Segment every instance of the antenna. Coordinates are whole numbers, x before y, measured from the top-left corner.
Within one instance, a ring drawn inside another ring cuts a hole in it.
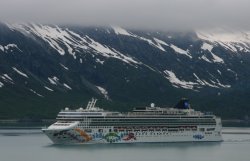
[[[88,103],[86,109],[86,110],[90,110],[95,108],[95,105],[97,101],[97,99],[92,98]]]

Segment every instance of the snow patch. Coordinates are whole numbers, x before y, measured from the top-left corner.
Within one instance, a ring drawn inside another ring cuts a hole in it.
[[[196,80],[199,84],[203,86],[207,86],[215,88],[220,88],[218,86],[211,84],[204,80],[202,80],[194,73],[192,74],[195,76]]]
[[[195,77],[198,83],[202,85],[206,85],[194,72],[193,74]]]
[[[50,91],[54,91],[54,90],[46,86],[44,86],[44,88]]]
[[[102,64],[103,66],[104,62],[105,61],[102,61],[98,58],[97,57],[96,62]]]
[[[63,29],[57,26],[40,25],[36,24],[11,24],[13,25],[8,24],[8,25],[11,29],[16,30],[22,33],[30,36],[31,35],[36,36],[40,38],[47,43],[61,55],[65,55],[66,51],[70,54],[76,59],[76,51],[79,52],[88,50],[92,49],[95,53],[103,56],[107,58],[114,58],[127,63],[131,65],[131,63],[134,64],[142,64],[127,55],[120,52],[110,47],[103,45],[87,36],[88,35],[82,36],[68,29]],[[127,34],[129,33],[124,30],[120,28],[115,28],[117,33],[122,34]],[[80,58],[80,63],[82,63],[81,59]],[[135,34],[134,37],[136,37]]]
[[[7,74],[3,74],[3,76],[12,81],[14,80],[9,76]]]
[[[193,56],[189,55],[188,51],[186,51],[172,44],[169,46],[177,53],[187,56],[191,59],[193,58],[191,57]]]
[[[207,43],[203,43],[203,46],[202,44],[201,49],[206,50],[208,50],[211,54],[213,58],[213,60],[212,61],[216,63],[224,63],[224,60],[218,56],[216,55],[212,52],[213,46]],[[210,62],[206,57],[207,60],[204,59],[206,58],[202,58],[206,61],[209,62]],[[204,54],[203,56],[205,57]]]
[[[1,89],[4,85],[1,81],[0,83],[0,87]]]
[[[217,44],[223,47],[227,50],[237,53],[238,49],[241,51],[249,52],[250,50],[250,32],[248,31],[242,31],[229,29],[221,28],[214,28],[216,29],[205,30],[201,30],[196,32],[197,36],[201,39],[214,44]]]
[[[69,70],[69,68],[60,63],[60,64],[65,70]]]
[[[229,85],[225,85],[221,83],[217,78],[216,81],[216,82],[212,80],[209,81],[213,83],[212,84],[206,81],[207,80],[202,80],[194,73],[192,74],[195,76],[196,80],[199,84],[203,86],[207,86],[215,88],[228,88],[232,87]]]
[[[44,97],[44,96],[38,93],[32,89],[29,89],[30,91],[40,97]]]
[[[90,41],[89,46],[90,47],[97,51],[97,52],[101,53],[101,55],[108,58],[110,57],[115,58],[127,63],[139,64],[141,64],[132,58],[123,54],[118,51],[114,50],[116,49],[110,48],[108,47],[103,45],[87,36],[87,37]]]
[[[72,88],[68,85],[65,83],[63,83],[63,86],[70,90],[72,90]]]
[[[205,43],[203,43],[203,46],[202,44],[201,49],[210,51],[211,52],[212,52],[213,46],[209,44]]]
[[[230,85],[225,85],[221,83],[218,79],[216,79],[217,83],[220,87],[226,88],[230,88],[232,86]]]
[[[220,70],[217,70],[217,72],[221,75],[222,74]]]
[[[166,77],[173,85],[173,86],[177,88],[181,87],[187,89],[194,89],[194,86],[198,84],[199,83],[189,81],[189,82],[182,80],[180,80],[180,79],[176,77],[175,73],[174,73],[171,71],[166,70],[163,72],[167,75]]]
[[[207,81],[203,79],[200,79],[196,73],[193,73],[194,78],[195,76],[195,81],[188,81],[180,80],[180,79],[176,77],[175,73],[174,73],[171,71],[166,70],[163,72],[167,75],[166,77],[172,84],[174,87],[178,88],[180,87],[186,89],[191,89],[195,91],[197,91],[198,88],[203,88],[201,87],[206,86],[214,88],[229,88],[232,86],[228,85],[222,84],[219,80],[215,78],[215,81],[211,80]],[[210,82],[212,83],[209,83]]]
[[[217,86],[213,84],[215,83],[212,84],[206,81],[207,80],[202,80],[205,84],[207,86],[215,88],[220,88]],[[211,81],[211,80],[210,79],[210,81]]]
[[[27,75],[16,68],[14,67],[11,68],[18,73],[20,75],[27,78],[29,77]]]
[[[227,71],[232,72],[235,76],[235,80],[236,80],[240,79],[238,78],[238,74],[234,71],[228,68]]]
[[[117,35],[121,35],[130,36],[134,37],[135,36],[124,29],[120,27],[116,26],[112,26],[112,27],[114,31]]]
[[[162,46],[162,45],[169,46],[168,44],[161,40],[156,38],[153,38],[154,40],[157,44],[155,44],[160,50],[165,51],[166,51]]]
[[[155,43],[151,40],[144,37],[139,36],[131,32],[129,32],[124,29],[120,27],[115,26],[117,27],[112,26],[112,27],[114,31],[117,35],[123,35],[128,36],[139,39],[140,40],[147,42],[148,44],[159,49],[163,51],[165,51],[165,50],[161,45],[169,46],[167,45],[169,44],[167,44],[163,41],[156,38],[154,38],[154,41],[157,43]]]
[[[220,63],[224,63],[224,60],[218,56],[214,54],[211,52],[213,59],[214,62]]]
[[[98,86],[96,86],[100,92],[104,95],[104,96],[108,101],[110,99],[108,95],[108,91],[102,87]]]
[[[141,40],[145,41],[150,45],[163,51],[165,51],[165,50],[161,45],[160,43],[156,43],[156,44],[151,40],[144,37],[138,36],[137,35],[135,36]]]
[[[1,51],[6,52],[10,49],[15,48],[19,50],[21,52],[23,51],[21,50],[20,50],[16,44],[9,44],[4,46],[0,45],[0,50],[3,50]]]
[[[162,40],[155,38],[153,39],[158,43],[162,45],[169,46],[167,43]]]
[[[59,80],[56,76],[52,76],[54,77],[49,78],[51,77],[48,77],[49,82],[54,85],[58,85],[57,84]]]
[[[212,61],[211,61],[204,55],[202,55],[202,56],[198,58],[205,60],[207,62],[212,63]]]
[[[12,78],[7,75],[8,74],[2,74],[4,75],[0,76],[4,81],[9,83],[14,84]]]
[[[4,53],[4,48],[1,44],[0,46],[0,51],[1,49]]]
[[[88,49],[88,48],[86,44],[86,40],[79,35],[73,32],[74,31],[65,30],[56,26],[52,27],[52,26],[45,25],[29,24],[13,24],[11,25],[12,29],[13,29],[29,35],[32,34],[39,37],[46,42],[61,55],[64,55],[66,52],[62,46],[60,45],[65,45],[67,48],[68,53],[75,57],[75,53],[74,50],[81,49],[85,50]]]

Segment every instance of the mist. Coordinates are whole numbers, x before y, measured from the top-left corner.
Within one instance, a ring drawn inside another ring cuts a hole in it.
[[[214,27],[223,26],[244,29],[250,29],[250,22],[249,18],[250,12],[249,8],[250,4],[250,0],[71,0],[73,1],[65,0],[0,0],[0,21],[9,22],[31,22],[56,24],[85,25],[89,26],[96,25],[100,26],[115,25],[131,28],[150,29],[185,29]]]

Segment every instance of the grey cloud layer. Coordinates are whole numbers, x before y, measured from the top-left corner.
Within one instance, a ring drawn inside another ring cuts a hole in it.
[[[208,26],[230,26],[244,28],[250,28],[250,22],[249,18],[250,12],[248,8],[250,5],[250,0],[0,0],[0,20],[5,21],[32,21],[44,23],[54,23],[86,25],[106,25],[113,24],[135,28],[157,28],[161,29],[186,28],[194,28]]]

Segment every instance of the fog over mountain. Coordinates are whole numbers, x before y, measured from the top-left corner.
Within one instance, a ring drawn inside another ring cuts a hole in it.
[[[250,29],[250,21],[248,20],[250,1],[246,0],[164,0],[101,0],[73,0],[75,1],[57,0],[0,0],[0,20],[5,21],[18,22],[29,21],[41,23],[60,24],[88,25],[106,25],[115,24],[121,26],[140,29],[182,29],[199,28],[219,26],[228,26],[233,28]]]

